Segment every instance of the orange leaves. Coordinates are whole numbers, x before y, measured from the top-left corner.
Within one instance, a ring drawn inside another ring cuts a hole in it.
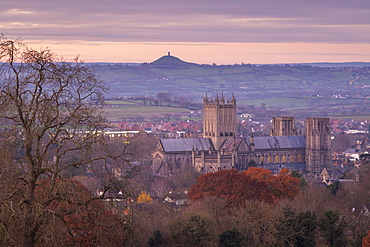
[[[249,177],[242,173],[240,173],[235,169],[228,170],[223,170],[213,173],[209,173],[202,175],[197,179],[197,183],[192,186],[188,194],[189,199],[194,200],[200,199],[209,196],[216,196],[225,199],[229,205],[239,205],[245,201],[254,199],[266,202],[272,202],[273,198],[269,192],[266,183]]]
[[[255,167],[251,167],[247,170],[242,172],[244,173],[248,176],[259,180],[263,180],[265,181],[269,180],[273,176],[272,171],[267,169]]]
[[[291,176],[289,169],[282,169],[279,174],[275,175],[269,170],[255,167],[251,167],[246,171],[242,172],[248,176],[260,180],[265,181],[267,184],[270,192],[275,198],[275,200],[281,198],[293,198],[299,191],[300,180],[297,178]]]
[[[363,236],[362,243],[362,247],[370,247],[370,230],[368,230],[367,233],[368,235],[364,237]]]
[[[243,172],[239,172],[235,169],[223,170],[213,173],[209,173],[202,175],[197,179],[197,183],[192,186],[188,195],[190,200],[197,200],[209,196],[216,196],[225,199],[229,205],[239,205],[247,200],[257,200],[269,203],[275,202],[280,198],[292,198],[299,192],[299,179],[291,176],[289,169],[284,169],[277,175],[273,175],[271,171],[266,169],[253,167]]]
[[[299,190],[300,182],[299,178],[293,177],[291,175],[289,170],[287,169],[282,169],[279,174],[272,179],[271,184],[275,189],[274,191],[275,193],[274,195],[279,198],[285,197],[286,198],[292,198],[296,195],[298,194]]]

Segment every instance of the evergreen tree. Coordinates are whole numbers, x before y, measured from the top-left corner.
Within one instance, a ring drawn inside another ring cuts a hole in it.
[[[242,242],[244,238],[240,232],[236,229],[235,228],[232,230],[227,230],[222,233],[219,237],[219,246],[222,247],[239,247],[243,246],[242,243]]]
[[[315,242],[315,230],[317,226],[317,222],[315,213],[309,211],[305,212],[300,212],[296,218],[296,230],[298,234],[296,238],[297,242],[297,246],[308,247],[313,247],[316,245]]]
[[[276,226],[277,232],[278,245],[283,246],[291,246],[314,247],[315,245],[315,231],[317,224],[315,213],[309,211],[305,212],[301,212],[297,215],[291,208],[283,208],[283,215],[278,221]]]
[[[159,230],[157,230],[155,231],[153,236],[149,238],[147,245],[149,247],[158,247],[162,246],[162,236]]]
[[[320,220],[319,225],[323,235],[326,240],[328,245],[332,247],[336,247],[345,246],[346,242],[346,240],[344,234],[344,230],[347,225],[347,224],[343,218],[341,218],[339,214],[331,210],[326,212],[325,213],[325,217]]]

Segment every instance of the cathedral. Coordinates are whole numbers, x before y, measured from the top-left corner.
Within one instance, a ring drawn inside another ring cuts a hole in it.
[[[226,101],[223,95],[220,97],[216,96],[215,99],[210,99],[206,96],[203,102],[203,138],[163,139],[159,139],[152,156],[153,171],[158,174],[167,175],[179,173],[188,166],[192,166],[200,172],[204,173],[233,168],[244,170],[251,166],[256,166],[266,168],[276,172],[284,168],[295,170],[310,176],[318,176],[323,169],[331,166],[330,139],[329,118],[307,118],[305,124],[305,131],[302,135],[296,131],[294,117],[273,117],[270,136],[255,137],[252,135],[247,138],[236,138],[236,101],[234,96]]]

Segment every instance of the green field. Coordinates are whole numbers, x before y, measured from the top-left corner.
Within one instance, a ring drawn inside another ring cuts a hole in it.
[[[176,106],[158,105],[144,105],[143,100],[109,100],[103,110],[103,114],[110,122],[131,121],[136,121],[134,119],[140,119],[140,121],[153,121],[153,119],[173,120],[178,119],[186,120],[190,119],[195,120],[199,120],[203,117],[195,116],[193,117],[189,116],[191,109]],[[294,113],[304,113],[312,116],[317,115],[323,117],[337,118],[370,119],[370,115],[363,114],[346,116],[339,113],[342,111],[347,111],[352,107],[344,105],[340,105],[344,101],[341,99],[314,99],[306,97],[287,98],[260,99],[237,101],[238,105],[243,106],[252,105],[256,107],[260,107],[264,103],[267,108],[276,107]],[[352,99],[348,101],[352,104],[361,104],[361,99]],[[180,116],[187,116],[183,118]]]
[[[262,103],[266,103],[266,107],[277,106],[275,107],[292,108],[296,108],[302,106],[306,106],[309,99],[304,97],[300,98],[281,98],[263,99],[259,99],[243,100],[237,103],[239,104],[248,105],[252,105],[256,107],[260,107]]]
[[[122,105],[126,106],[135,105],[136,107],[137,103],[137,102],[128,101],[116,100],[109,100],[105,102],[106,104],[113,105],[117,105],[122,106]]]
[[[119,107],[105,107],[103,110],[103,115],[107,117],[107,119],[113,122],[122,121],[126,118],[134,118],[141,117],[147,120],[156,117],[161,118],[165,118],[169,115],[181,114],[184,113],[188,114],[191,110],[184,108],[175,107],[161,106],[155,106],[128,104],[119,104]]]

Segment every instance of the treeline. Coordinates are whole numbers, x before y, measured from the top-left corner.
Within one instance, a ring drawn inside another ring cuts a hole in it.
[[[191,97],[187,96],[186,97],[173,94],[169,92],[159,92],[154,96],[133,96],[128,99],[131,100],[141,100],[143,103],[143,105],[168,106],[176,106],[181,107],[198,109],[201,108],[201,104],[196,104]]]
[[[127,226],[131,234],[127,236],[129,245],[135,246],[369,246],[369,239],[368,232],[370,228],[369,202],[370,176],[369,169],[370,163],[366,163],[361,170],[360,183],[336,183],[329,186],[319,185],[309,182],[308,185],[300,174],[296,172],[292,174],[285,170],[275,176],[268,170],[260,168],[250,168],[246,171],[224,170],[199,176],[197,180],[188,193],[189,205],[180,207],[175,207],[161,201],[152,201],[135,206],[130,213],[131,223]]]

